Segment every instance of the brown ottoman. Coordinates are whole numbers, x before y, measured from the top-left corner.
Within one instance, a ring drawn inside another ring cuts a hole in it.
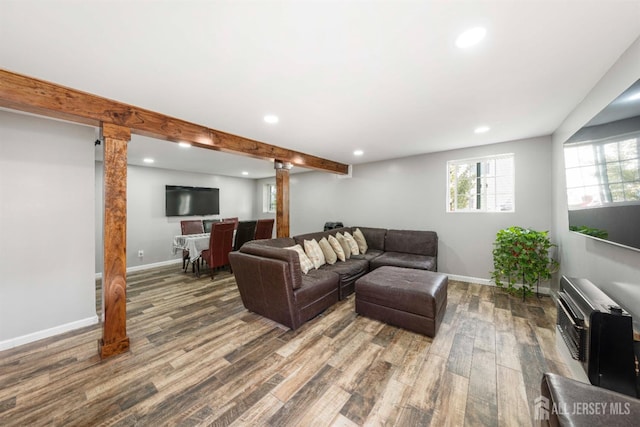
[[[383,266],[358,279],[355,284],[355,298],[356,312],[362,315],[432,337],[434,337],[441,322],[446,308],[448,279],[446,275],[429,271],[389,266]]]

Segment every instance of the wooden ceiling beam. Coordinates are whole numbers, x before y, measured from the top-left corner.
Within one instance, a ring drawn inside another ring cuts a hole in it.
[[[106,123],[130,128],[132,133],[175,142],[188,142],[198,147],[273,161],[277,159],[290,162],[297,166],[340,174],[348,174],[348,165],[220,131],[171,117],[162,114],[27,76],[0,69],[0,106],[7,108],[99,127]]]

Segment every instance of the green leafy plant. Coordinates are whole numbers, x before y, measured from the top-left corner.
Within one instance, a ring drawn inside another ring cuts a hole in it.
[[[570,226],[569,229],[576,232],[595,237],[603,239],[608,239],[608,233],[605,229],[600,229],[584,226]]]
[[[549,280],[558,267],[559,263],[550,257],[549,252],[551,248],[557,246],[550,242],[547,231],[537,231],[517,226],[513,226],[499,231],[496,236],[493,252],[494,269],[491,273],[491,277],[498,287],[504,288],[510,293],[522,292],[523,300],[527,294],[532,294],[535,287],[542,281]],[[521,285],[520,289],[515,286],[518,281]]]

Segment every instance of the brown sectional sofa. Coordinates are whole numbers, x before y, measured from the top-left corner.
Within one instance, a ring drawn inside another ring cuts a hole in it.
[[[229,257],[243,303],[247,309],[293,329],[297,328],[335,303],[354,292],[356,280],[375,268],[385,265],[436,271],[438,242],[437,234],[432,231],[391,230],[367,227],[344,227],[323,232],[303,234],[294,237],[252,241],[242,246],[239,251],[230,253]],[[306,274],[302,273],[297,253],[283,248],[299,244],[304,247],[304,240],[320,239],[341,232],[353,233],[356,228],[361,230],[367,242],[368,250],[364,255],[354,255],[344,262],[338,261],[332,265],[324,265],[317,269],[312,269]]]

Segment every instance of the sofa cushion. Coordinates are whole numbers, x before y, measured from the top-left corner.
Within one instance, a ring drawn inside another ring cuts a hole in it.
[[[337,263],[333,265],[325,265],[319,270],[335,273],[339,276],[340,286],[353,282],[358,278],[365,274],[369,271],[369,262],[365,260],[353,258],[343,263]]]
[[[367,244],[369,249],[374,249],[384,251],[385,249],[385,237],[388,230],[380,228],[362,227],[357,227],[365,237]]]
[[[342,234],[338,232],[335,237],[340,244],[342,248],[345,255],[345,260],[346,260],[350,259],[351,255],[351,250],[349,245],[345,238]]]
[[[283,249],[291,250],[298,253],[300,266],[301,270],[303,274],[307,274],[310,270],[314,268],[314,264],[308,257],[300,245],[296,243],[296,245],[289,247]]]
[[[342,261],[346,261],[344,250],[338,240],[333,236],[329,236],[328,241],[332,248],[336,254],[338,260]]]
[[[392,266],[417,269],[425,270],[436,271],[436,260],[433,256],[418,255],[409,253],[391,252],[386,252],[381,255],[371,260],[370,263],[371,271],[382,266]]]
[[[334,264],[337,260],[337,256],[335,252],[325,237],[323,237],[319,242],[320,247],[323,252],[324,257],[327,264]]]
[[[359,253],[359,247],[353,236],[348,232],[344,232],[344,238],[347,243],[348,243],[351,253],[351,255],[358,255]]]
[[[314,239],[310,241],[305,239],[304,243],[304,250],[307,255],[312,262],[315,269],[317,269],[326,263],[325,259],[324,254],[317,241]]]
[[[371,249],[366,252],[366,254],[352,255],[352,259],[363,259],[369,261],[370,261],[384,253],[383,251],[374,249]]]
[[[353,237],[356,242],[358,246],[359,252],[360,254],[364,254],[368,251],[368,247],[365,236],[359,228],[356,228],[354,232],[353,233]]]
[[[338,289],[339,277],[336,273],[328,271],[324,269],[312,270],[308,274],[303,276],[302,281],[302,286],[294,292],[297,307],[301,307],[306,306],[325,296],[333,291]]]
[[[384,248],[385,252],[397,252],[409,254],[425,255],[433,257],[437,256],[437,249],[438,241],[437,234],[432,231],[393,230],[388,230],[386,234]]]

